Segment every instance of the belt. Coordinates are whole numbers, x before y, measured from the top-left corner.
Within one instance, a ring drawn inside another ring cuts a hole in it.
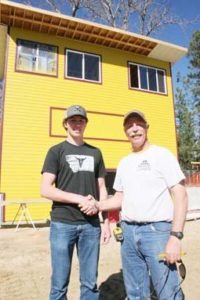
[[[172,222],[166,221],[156,221],[144,222],[130,221],[124,221],[126,224],[131,225],[139,225],[137,226],[148,225],[154,223],[160,223],[161,222],[170,223]]]
[[[129,221],[124,221],[126,224],[131,225],[138,225],[139,226],[144,225],[148,225],[152,223],[155,223],[153,222],[143,222]]]

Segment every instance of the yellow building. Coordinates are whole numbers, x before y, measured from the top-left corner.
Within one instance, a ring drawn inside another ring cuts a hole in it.
[[[1,132],[0,139],[1,146],[0,153],[0,192],[4,194],[5,200],[20,199],[18,200],[40,199],[39,190],[42,164],[48,148],[64,139],[66,134],[62,126],[63,111],[72,104],[82,104],[88,111],[89,121],[85,140],[102,150],[108,172],[114,172],[120,159],[130,151],[130,146],[125,137],[122,127],[123,114],[132,109],[141,109],[146,115],[150,124],[150,142],[169,147],[176,155],[177,149],[171,66],[186,53],[186,49],[172,44],[106,26],[8,1],[1,0],[0,5],[0,100],[1,104],[0,127]],[[50,206],[46,205],[41,210],[41,204],[29,207],[34,220],[44,219],[48,215]],[[1,212],[2,220],[8,222],[15,217],[17,206],[5,206]]]

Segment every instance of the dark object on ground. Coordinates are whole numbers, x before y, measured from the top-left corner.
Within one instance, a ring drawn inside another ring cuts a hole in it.
[[[101,284],[99,288],[100,292],[100,296],[99,300],[125,300],[126,298],[126,293],[124,285],[122,270],[118,273],[113,274],[110,276],[102,283]]]
[[[126,298],[126,293],[123,279],[123,275],[122,270],[119,271],[121,272],[110,275],[106,280],[107,281],[102,282],[99,288],[100,292],[100,295],[99,300],[128,300],[127,296]],[[151,286],[151,300],[156,300],[158,299],[152,285]]]

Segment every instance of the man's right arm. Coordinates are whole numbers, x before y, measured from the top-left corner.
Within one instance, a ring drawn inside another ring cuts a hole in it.
[[[54,174],[46,172],[44,172],[42,176],[41,186],[40,190],[41,196],[49,199],[53,201],[65,203],[78,204],[80,205],[81,204],[83,205],[87,203],[89,205],[93,205],[92,202],[91,200],[90,202],[91,196],[88,196],[84,197],[84,196],[73,193],[68,193],[70,192],[63,191],[55,187],[54,185],[56,177]]]

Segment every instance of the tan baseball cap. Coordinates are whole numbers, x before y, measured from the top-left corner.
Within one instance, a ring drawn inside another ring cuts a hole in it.
[[[147,123],[147,120],[143,112],[142,112],[138,110],[132,110],[128,112],[124,115],[123,125],[125,125],[126,122],[129,117],[134,116],[138,116],[142,119],[143,119],[144,122]]]
[[[64,115],[64,120],[66,120],[74,116],[80,116],[84,118],[88,121],[87,114],[87,113],[84,107],[83,107],[79,105],[73,105],[69,107],[68,107],[65,112]]]

